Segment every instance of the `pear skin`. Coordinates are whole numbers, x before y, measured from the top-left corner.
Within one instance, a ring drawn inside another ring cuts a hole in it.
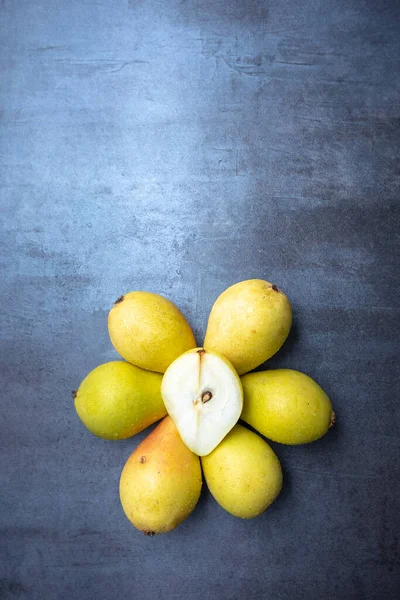
[[[162,375],[141,369],[128,363],[120,361],[112,361],[99,366],[89,373],[80,385],[78,390],[73,392],[75,407],[79,417],[85,425],[94,435],[107,439],[124,439],[132,436],[166,415],[166,411],[161,394]]]
[[[169,532],[175,528],[192,513],[199,499],[202,485],[202,479],[200,459],[185,446],[171,418],[167,416],[155,429],[136,449],[131,455],[125,465],[120,478],[120,498],[123,509],[127,517],[133,525],[147,535],[152,535]]]
[[[321,438],[335,421],[335,416],[330,399],[320,386],[312,379],[303,373],[288,369],[278,369],[247,374],[241,378],[244,392],[244,405],[241,418],[266,437],[276,442],[292,445],[309,443]]]
[[[276,499],[282,489],[282,472],[279,460],[270,446],[257,434],[238,424],[228,434],[213,452],[201,459],[204,475],[210,491],[217,502],[228,512],[235,516],[246,519],[258,516]]]
[[[255,279],[238,283],[230,287],[221,294],[214,303],[209,317],[204,344],[205,349],[215,351],[226,356],[240,375],[251,371],[276,353],[283,344],[289,333],[292,321],[292,313],[290,303],[285,294],[274,285],[266,281]]]
[[[164,373],[168,367],[179,355],[196,346],[196,342],[192,331],[184,316],[174,304],[163,296],[153,293],[141,291],[134,291],[121,296],[115,303],[109,314],[108,321],[109,334],[113,345],[119,354],[127,361],[143,369]]]

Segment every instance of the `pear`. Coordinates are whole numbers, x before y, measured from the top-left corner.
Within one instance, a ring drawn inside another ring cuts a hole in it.
[[[168,532],[176,527],[192,513],[199,499],[202,483],[200,460],[184,445],[174,424],[170,417],[165,417],[152,433],[142,442],[130,456],[123,469],[120,480],[120,498],[123,509],[127,517],[136,528],[142,531],[147,535],[151,535]]]
[[[164,375],[162,382],[162,395],[167,411],[172,418],[186,446],[197,455],[204,456],[211,452],[220,442],[238,420],[243,406],[243,394],[240,379],[230,362],[224,357],[218,353],[206,351],[202,348],[195,348],[183,354],[171,364]]]
[[[270,446],[259,436],[240,425],[236,425],[228,434],[215,450],[201,460],[204,475],[210,491],[217,502],[227,511],[235,516],[243,518],[252,518],[261,514],[278,496],[282,487],[282,472],[279,460]]]
[[[113,361],[100,365],[87,375],[77,390],[73,392],[76,410],[80,418],[85,425],[93,434],[106,439],[122,439],[130,437],[166,415],[166,411],[161,394],[161,374],[143,370],[126,362]]]
[[[209,317],[204,346],[206,350],[216,351],[224,355],[233,365],[237,371],[241,375],[257,367],[277,352],[287,338],[292,322],[292,313],[289,301],[285,294],[274,285],[266,281],[254,279],[238,283],[230,287],[219,296],[213,306]]]
[[[246,374],[242,379],[244,394],[244,406],[241,418],[269,439],[280,443],[294,445],[312,442],[322,437],[335,421],[335,415],[329,397],[315,381],[303,373],[288,369],[280,369]]]
[[[185,318],[179,310],[172,302],[160,295],[154,293],[139,291],[134,291],[120,297],[115,303],[109,314],[108,321],[109,334],[113,345],[117,351],[124,359],[133,364],[147,370],[164,373],[167,368],[179,355],[196,346],[196,342],[191,329]]]

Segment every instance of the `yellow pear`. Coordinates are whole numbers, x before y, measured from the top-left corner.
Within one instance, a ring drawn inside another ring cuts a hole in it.
[[[244,406],[241,418],[268,438],[279,443],[295,445],[312,442],[322,437],[335,420],[335,416],[329,397],[316,382],[306,375],[298,371],[287,369],[279,369],[246,374],[241,378],[244,392]]]
[[[109,335],[116,350],[127,361],[147,370],[164,373],[169,365],[182,353],[196,346],[196,342],[191,329],[185,318],[176,306],[163,296],[154,293],[139,291],[134,291],[121,296],[115,303],[109,314],[108,321]]]
[[[105,439],[122,439],[130,437],[166,415],[166,411],[161,394],[162,375],[144,370],[125,362],[114,361],[100,365],[87,375],[77,390],[73,392],[76,410],[80,418],[88,429],[94,434]]]
[[[252,518],[261,514],[278,496],[282,487],[282,472],[279,460],[273,450],[260,436],[240,425],[236,425],[218,446],[207,456],[201,458],[204,475],[210,491],[217,502],[227,511],[235,516],[243,518]]]
[[[257,367],[277,352],[287,338],[292,322],[292,313],[289,301],[285,294],[274,285],[266,281],[254,279],[238,283],[230,287],[219,296],[213,306],[209,317],[204,346],[205,350],[212,350],[223,354],[233,365],[237,371],[241,375]]]
[[[167,416],[156,428],[136,449],[131,455],[125,465],[120,478],[120,498],[123,509],[127,517],[135,527],[147,535],[169,532],[176,527],[191,514],[197,503],[201,492],[202,480],[200,459],[185,446],[171,418]]]

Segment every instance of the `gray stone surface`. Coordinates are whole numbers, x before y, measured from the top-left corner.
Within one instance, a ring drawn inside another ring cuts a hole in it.
[[[1,239],[2,381],[0,453],[0,598],[31,600],[107,600],[117,598],[196,600],[364,600],[396,598],[399,581],[398,523],[399,473],[398,281],[399,103],[400,18],[398,2],[363,0],[267,0],[129,0],[1,0],[0,185],[3,231]],[[122,465],[146,432],[119,444],[91,437],[76,416],[69,393],[94,366],[116,357],[107,336],[106,315],[113,301],[123,292],[140,288],[165,294],[183,308],[201,343],[209,310],[216,296],[231,283],[251,277],[267,278],[284,289],[293,303],[295,322],[290,340],[268,365],[302,369],[317,380],[331,396],[338,416],[338,426],[317,444],[297,448],[274,445],[284,467],[285,485],[282,495],[262,517],[246,522],[227,515],[205,489],[195,513],[173,533],[149,539],[132,529],[119,506],[118,481]]]

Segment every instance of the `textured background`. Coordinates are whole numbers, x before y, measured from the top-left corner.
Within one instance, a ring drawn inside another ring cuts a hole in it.
[[[1,0],[0,185],[2,216],[2,381],[0,453],[0,598],[32,600],[139,598],[258,600],[393,600],[399,579],[398,529],[399,467],[399,378],[396,374],[397,330],[398,236],[400,85],[400,18],[398,2],[367,0],[186,0]],[[91,437],[75,415],[70,392],[93,367],[116,356],[107,337],[106,316],[119,294],[137,288],[164,293],[184,310],[201,344],[209,310],[216,296],[231,283],[251,277],[266,278],[284,289],[293,303],[295,322],[289,341],[268,366],[284,366],[306,371],[329,392],[338,415],[338,426],[317,444],[297,448],[274,445],[284,467],[285,485],[282,495],[262,517],[248,522],[231,517],[216,504],[205,489],[195,513],[173,533],[150,539],[132,529],[118,504],[118,479],[125,460],[145,434],[117,444]]]

